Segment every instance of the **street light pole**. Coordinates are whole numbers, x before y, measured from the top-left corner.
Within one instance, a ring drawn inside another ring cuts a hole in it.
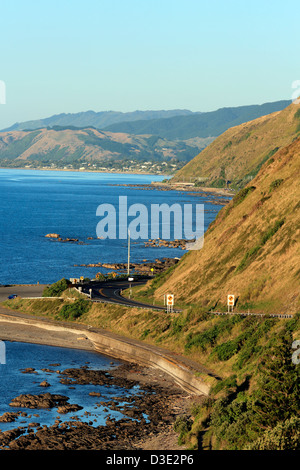
[[[129,277],[130,271],[130,230],[128,230],[128,269],[127,273]]]

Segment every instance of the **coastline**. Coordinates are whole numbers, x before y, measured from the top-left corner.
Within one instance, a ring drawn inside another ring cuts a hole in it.
[[[54,168],[43,168],[45,167],[39,168],[17,167],[1,167],[0,165],[0,170],[16,170],[39,171],[54,171],[69,172],[90,173],[94,173],[107,174],[105,173],[113,174],[136,175],[143,175],[156,176],[167,177],[171,175],[169,175],[152,173],[153,172],[140,171],[138,172],[114,170],[115,171],[110,171],[107,169],[106,171],[102,170],[91,170],[87,169],[81,170],[82,169]]]
[[[159,182],[152,182],[148,184],[140,184],[141,190],[145,187],[150,185],[157,189],[184,191],[196,193],[208,193],[215,194],[221,196],[230,196],[235,194],[235,191],[223,188],[197,187],[190,183],[173,183],[171,184]],[[38,171],[70,172],[85,173],[107,174],[130,175],[144,175],[167,178],[171,178],[172,175],[159,174],[145,171],[134,172],[130,171],[120,171],[114,170],[113,172],[108,170],[104,171],[98,170],[92,170],[84,169],[86,170],[74,169],[42,168],[32,168],[18,167],[14,168],[8,167],[1,167],[0,165],[0,170],[15,170]],[[158,185],[162,185],[160,188],[156,188]],[[126,183],[125,186],[129,186]]]
[[[131,431],[133,435],[129,446],[133,450],[185,450],[184,446],[178,444],[178,435],[174,430],[174,423],[176,418],[188,414],[191,404],[203,400],[204,396],[190,393],[179,386],[171,375],[161,368],[143,362],[131,361],[126,358],[118,357],[123,364],[112,371],[113,377],[125,381],[136,381],[143,389],[156,391],[157,399],[155,410],[163,406],[168,413],[169,419],[157,419],[156,412],[152,415],[152,423],[143,431],[143,427],[135,426]],[[76,327],[70,329],[60,325],[59,322],[49,321],[45,322],[40,319],[31,319],[29,315],[12,312],[0,306],[0,339],[4,341],[12,341],[88,350],[103,354],[110,358],[115,359],[116,355],[111,356],[108,352],[97,351],[93,343],[85,334],[84,325],[73,325]],[[18,439],[19,443],[13,439],[9,442],[13,449],[19,445],[23,445],[30,449],[34,447],[36,439],[33,433],[30,438]],[[48,438],[53,439],[53,433],[59,433],[59,425],[57,424],[45,430],[45,427],[38,432],[43,433],[43,443],[38,445],[44,445]],[[84,425],[72,430],[74,434],[79,433],[77,439],[85,439],[86,433],[97,433],[94,428]],[[108,431],[112,433],[117,423],[110,423]],[[127,338],[123,338],[127,342],[131,342]],[[116,449],[120,449],[118,442]],[[152,406],[150,401],[149,412]],[[5,433],[0,434],[1,439]],[[110,332],[105,333],[110,337]],[[70,440],[73,441],[73,433]]]
[[[210,388],[200,374],[204,377],[212,377],[212,372],[194,361],[162,348],[115,334],[109,331],[96,328],[83,324],[51,320],[20,313],[5,308],[0,305],[0,340],[24,342],[54,346],[88,350],[97,352],[108,357],[152,368],[164,373],[178,386],[192,395],[208,395]]]

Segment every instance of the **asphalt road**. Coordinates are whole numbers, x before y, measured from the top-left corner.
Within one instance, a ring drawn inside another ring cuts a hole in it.
[[[92,300],[96,301],[114,303],[132,307],[149,308],[163,311],[167,309],[162,306],[156,306],[152,304],[148,304],[136,301],[122,296],[121,291],[130,287],[130,282],[126,280],[118,281],[111,280],[110,281],[95,283],[83,287],[82,291],[89,294],[89,289],[92,289]],[[148,279],[143,279],[131,283],[132,287],[145,284]]]
[[[25,298],[26,297],[38,297],[42,296],[43,291],[45,287],[45,285],[41,284],[37,284],[33,285],[16,285],[0,286],[0,302],[2,302],[8,299],[8,296],[12,294],[16,294],[21,297]]]
[[[132,307],[136,307],[152,309],[163,311],[167,308],[163,306],[156,306],[152,304],[143,303],[132,299],[126,298],[121,295],[122,290],[128,289],[130,286],[130,282],[127,280],[111,280],[104,282],[94,282],[82,286],[82,292],[89,294],[89,290],[92,289],[92,300],[94,301],[110,303]],[[38,284],[34,285],[16,285],[0,286],[0,302],[7,300],[9,295],[15,294],[23,298],[30,298],[41,297],[44,289],[47,285]],[[146,283],[148,279],[144,279],[138,280],[131,283],[132,286],[142,285]],[[173,312],[177,312],[175,308]]]

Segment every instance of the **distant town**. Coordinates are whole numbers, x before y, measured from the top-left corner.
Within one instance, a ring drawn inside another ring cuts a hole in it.
[[[119,161],[91,162],[73,162],[69,164],[63,164],[63,162],[56,162],[46,163],[37,162],[27,163],[23,168],[32,169],[38,168],[39,169],[66,170],[73,171],[71,170],[87,171],[114,172],[137,173],[143,173],[160,175],[171,175],[183,167],[186,162],[176,161],[162,162],[131,160],[117,160]]]

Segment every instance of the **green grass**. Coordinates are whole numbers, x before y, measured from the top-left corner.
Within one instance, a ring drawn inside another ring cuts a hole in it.
[[[222,341],[223,335],[212,334],[217,326],[224,322],[220,319],[206,331],[206,336],[209,330],[216,343],[213,347],[211,341],[207,353],[215,365],[223,363],[227,365],[228,375],[211,387],[210,396],[196,406],[192,405],[188,416],[193,416],[192,425],[185,425],[186,418],[178,422],[176,428],[179,435],[178,442],[183,442],[191,448],[192,444],[195,449],[200,436],[205,449],[208,443],[211,450],[240,450],[244,449],[277,450],[296,449],[300,444],[300,434],[295,421],[300,419],[296,417],[299,370],[299,366],[293,364],[291,360],[293,333],[299,332],[300,316],[298,313],[293,319],[285,321],[273,318],[247,317],[232,330],[226,342]],[[282,400],[287,392],[289,399]],[[274,387],[277,393],[270,394]],[[265,412],[260,414],[260,407]],[[280,426],[280,433],[276,431]]]
[[[267,242],[268,240],[272,238],[275,234],[281,227],[284,223],[284,220],[279,220],[275,222],[275,224],[264,233],[258,245],[254,246],[249,250],[246,252],[238,267],[236,268],[236,272],[240,272],[246,268],[255,258],[262,248]]]
[[[64,304],[62,308],[60,310],[58,314],[58,318],[65,320],[75,320],[82,316],[82,315],[87,313],[90,309],[92,305],[92,302],[84,299],[79,299],[74,302],[68,304]]]
[[[1,160],[7,159],[12,160],[19,157],[26,149],[32,145],[33,140],[39,135],[41,131],[40,130],[36,130],[36,131],[31,132],[22,138],[11,143],[7,145],[4,149],[0,151],[0,156]]]
[[[258,367],[264,355],[276,359],[270,348],[278,345],[281,332],[287,333],[296,338],[300,328],[300,315],[295,315],[294,319],[284,320],[274,318],[233,315],[219,317],[205,312],[196,304],[179,314],[169,314],[147,310],[132,311],[128,308],[94,304],[91,309],[88,301],[80,299],[74,301],[52,298],[32,301],[16,299],[8,302],[14,310],[18,304],[20,311],[49,314],[60,320],[80,321],[95,327],[105,328],[110,331],[129,337],[143,340],[150,344],[156,344],[191,358],[220,376],[221,380],[203,373],[199,376],[212,386],[209,397],[203,402],[196,402],[187,413],[180,417],[175,426],[180,443],[190,448],[197,448],[198,439],[201,434],[203,444],[208,443],[212,449],[243,449],[247,446],[254,445],[257,439],[262,439],[265,431],[254,426],[258,416],[254,408],[257,389],[261,394],[265,390],[260,384],[260,371]],[[292,349],[289,349],[284,366],[290,368]],[[287,372],[291,385],[295,377],[292,370]],[[276,228],[274,223],[266,240]],[[295,435],[293,430],[290,441],[294,439]],[[280,406],[286,408],[284,401]]]
[[[273,181],[270,185],[269,189],[269,193],[273,192],[276,189],[282,184],[284,180],[282,179],[277,179]]]
[[[250,194],[256,189],[255,186],[250,186],[242,189],[234,196],[233,201],[233,207],[235,207],[244,201],[246,197]]]
[[[43,297],[55,297],[59,296],[69,287],[70,283],[69,281],[64,278],[54,283],[50,286],[45,288],[43,292]]]

